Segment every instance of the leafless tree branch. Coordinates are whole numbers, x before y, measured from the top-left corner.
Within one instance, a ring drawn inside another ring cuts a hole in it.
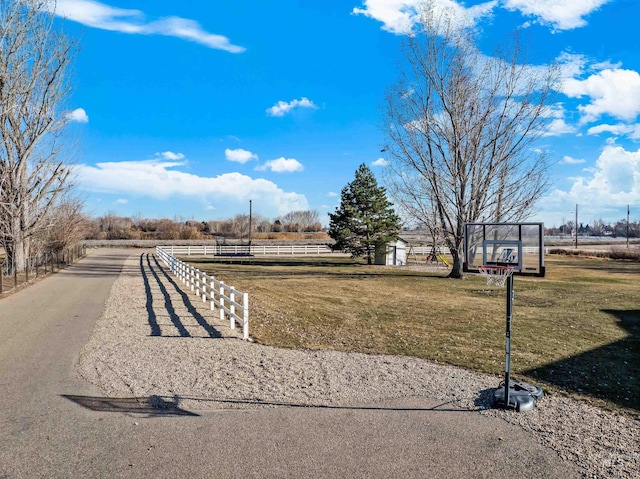
[[[475,46],[473,32],[464,29],[445,11],[435,9],[432,0],[424,4],[421,14],[421,29],[407,40],[404,53],[407,65],[399,81],[387,94],[384,119],[386,138],[385,150],[390,161],[387,183],[394,199],[408,215],[442,233],[453,257],[452,277],[462,277],[462,249],[464,223],[474,221],[520,221],[531,214],[536,200],[548,189],[546,160],[532,145],[545,132],[550,119],[549,110],[557,74],[556,67],[542,68],[527,66],[525,53],[516,37],[510,49],[497,51],[494,56],[483,55]]]

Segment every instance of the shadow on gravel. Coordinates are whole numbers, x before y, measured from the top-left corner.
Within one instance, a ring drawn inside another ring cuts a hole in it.
[[[177,330],[181,337],[187,337],[191,336],[181,321],[175,310],[170,296],[166,288],[158,275],[153,268],[149,258],[149,254],[146,254],[146,260],[149,270],[154,277],[159,287],[164,298],[164,307],[171,321]],[[147,310],[152,331],[151,336],[161,336],[161,331],[157,322],[157,317],[153,309],[153,298],[149,284],[149,280],[147,276],[143,261],[144,254],[140,257],[141,269],[144,279],[147,296]]]
[[[200,314],[194,306],[189,297],[166,272],[159,263],[156,257],[148,253],[144,253],[140,255],[140,261],[139,266],[143,277],[146,296],[146,308],[148,316],[148,321],[151,329],[150,336],[175,337],[171,335],[162,334],[161,328],[158,322],[158,315],[154,309],[153,303],[154,301],[150,280],[152,275],[164,299],[164,309],[177,331],[180,337],[192,337],[192,336],[181,321],[177,313],[166,285],[165,279],[172,285],[174,290],[181,296],[182,302],[187,310],[188,314],[194,318],[200,327],[202,327],[210,338],[222,338],[223,336],[217,329],[208,323],[206,319]],[[160,272],[164,278],[159,274]],[[153,264],[151,258],[153,258]]]
[[[144,267],[143,256],[145,255],[140,255],[140,270],[141,270],[144,282],[146,299],[146,308],[148,316],[148,321],[151,328],[150,336],[161,336],[161,330],[157,320],[157,317],[153,308],[153,296],[150,285],[149,280]]]
[[[143,415],[147,417],[172,416],[199,416],[198,414],[178,408],[179,400],[178,396],[174,397],[173,401],[154,395],[148,397],[132,398],[115,398],[86,396],[66,395],[61,396],[81,406],[93,411],[104,412],[129,413]]]
[[[207,333],[212,338],[223,338],[222,334],[214,327],[210,325],[207,321],[197,310],[194,306],[189,297],[174,280],[164,269],[160,264],[156,256],[147,254],[147,260],[150,269],[156,278],[160,286],[163,290],[163,295],[166,289],[151,263],[150,256],[152,257],[155,263],[155,267],[162,273],[165,278],[174,288],[176,292],[180,295],[187,310]]]
[[[485,390],[480,391],[478,397],[474,401],[474,405],[480,409],[484,410],[491,408],[491,402],[493,394],[496,388],[483,389]]]

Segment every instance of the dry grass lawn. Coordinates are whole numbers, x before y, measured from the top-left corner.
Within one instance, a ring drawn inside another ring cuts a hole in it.
[[[414,356],[463,367],[480,372],[502,375],[504,368],[505,316],[505,290],[487,286],[483,277],[471,275],[463,281],[444,278],[446,271],[427,272],[401,268],[370,266],[346,258],[310,257],[306,258],[255,258],[251,261],[227,262],[209,258],[183,258],[198,268],[250,294],[251,315],[250,326],[251,336],[260,343],[289,348],[325,349]],[[640,262],[602,259],[548,256],[546,278],[517,277],[514,282],[515,293],[512,344],[512,371],[514,375],[554,391],[581,397],[605,406],[640,416]]]

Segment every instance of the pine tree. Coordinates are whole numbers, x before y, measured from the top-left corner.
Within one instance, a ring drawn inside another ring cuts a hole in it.
[[[397,238],[401,227],[401,221],[392,208],[392,204],[387,198],[385,188],[378,185],[374,175],[366,165],[362,164],[355,173],[355,179],[341,190],[341,203],[334,213],[329,213],[330,221],[329,235],[336,242],[331,248],[349,252],[354,258],[366,255],[368,264],[372,264],[372,259],[376,245],[384,244]]]

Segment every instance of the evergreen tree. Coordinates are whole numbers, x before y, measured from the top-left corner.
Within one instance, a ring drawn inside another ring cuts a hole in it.
[[[348,251],[354,257],[367,256],[368,264],[372,264],[372,258],[377,244],[384,244],[397,238],[401,227],[401,221],[392,208],[392,204],[387,198],[385,188],[378,185],[374,175],[366,165],[362,164],[355,173],[355,179],[341,190],[341,203],[334,213],[329,213],[330,221],[329,236],[336,241],[331,249]]]

